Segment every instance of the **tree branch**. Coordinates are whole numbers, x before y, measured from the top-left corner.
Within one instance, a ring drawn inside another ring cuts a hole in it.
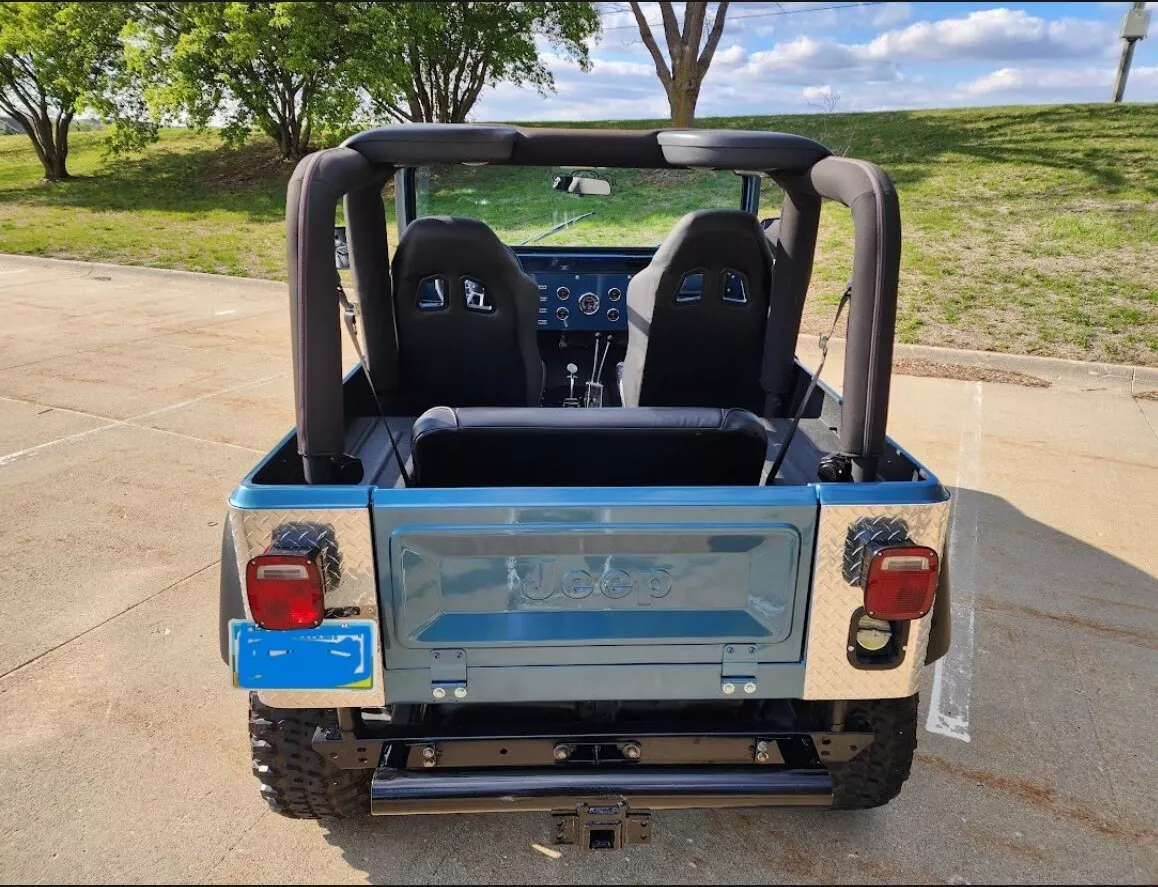
[[[663,21],[665,36],[671,61],[672,74],[676,76],[681,54],[682,42],[681,35],[672,4],[665,0],[659,4]]]
[[[693,75],[696,64],[696,57],[699,52],[699,41],[704,35],[704,17],[708,12],[708,2],[688,2],[683,11],[683,38],[681,42],[680,65],[684,76]]]
[[[657,74],[666,91],[670,91],[672,83],[671,73],[667,66],[649,25],[643,13],[639,3],[632,0],[630,5],[640,31],[641,37],[653,59]]]
[[[384,99],[378,99],[374,102],[376,106],[391,116],[399,122],[405,122],[409,121],[414,122],[412,116],[407,114],[403,109],[394,102]]]
[[[706,75],[722,35],[724,28],[726,15],[729,4],[728,0],[723,0],[718,6],[713,24],[706,43],[697,63],[698,74],[701,79]]]

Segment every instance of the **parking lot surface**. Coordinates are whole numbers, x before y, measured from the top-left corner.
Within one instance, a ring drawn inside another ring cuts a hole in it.
[[[227,494],[248,469],[293,424],[287,299],[282,285],[0,256],[0,753],[0,881],[265,882],[916,883],[1158,882],[1158,766],[1154,717],[1158,668],[1158,401],[1133,398],[1130,372],[1039,363],[1051,388],[895,376],[889,433],[957,490],[952,546],[955,645],[951,656],[925,677],[917,762],[903,795],[885,809],[845,813],[801,809],[656,812],[654,845],[611,854],[566,851],[556,860],[531,848],[547,836],[549,819],[539,814],[392,818],[324,824],[286,820],[268,811],[249,771],[244,694],[232,690],[217,651],[217,562]],[[825,378],[840,383],[839,353]]]

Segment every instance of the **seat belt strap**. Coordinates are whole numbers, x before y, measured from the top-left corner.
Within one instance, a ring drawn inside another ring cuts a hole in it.
[[[803,415],[822,372],[828,353],[829,341],[835,332],[841,316],[851,297],[852,290],[850,282],[839,301],[831,327],[827,333],[822,333],[818,341],[821,357],[804,394],[792,419],[784,440],[778,451],[764,483],[771,486],[783,463]]]
[[[357,321],[358,307],[349,300],[339,279],[337,283],[337,295],[342,308],[344,326],[358,356],[359,362],[389,439],[392,451],[402,479],[405,486],[411,486],[411,481],[386,415],[371,378],[357,329]]]

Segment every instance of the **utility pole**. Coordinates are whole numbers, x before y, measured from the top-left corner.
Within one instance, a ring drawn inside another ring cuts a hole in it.
[[[1146,37],[1151,13],[1145,9],[1146,2],[1134,2],[1132,9],[1127,12],[1123,20],[1120,35],[1124,43],[1113,91],[1112,102],[1117,103],[1122,101],[1136,42]]]

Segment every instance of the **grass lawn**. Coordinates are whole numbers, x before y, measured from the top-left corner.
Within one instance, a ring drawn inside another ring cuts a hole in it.
[[[1158,105],[1090,105],[938,111],[702,119],[700,127],[775,129],[813,135],[841,152],[874,161],[887,169],[899,188],[904,226],[899,337],[904,342],[1158,365]],[[47,186],[25,136],[0,137],[0,251],[276,278],[284,277],[284,187],[290,171],[259,141],[237,152],[222,148],[214,135],[171,130],[142,157],[105,161],[99,133],[77,133],[69,163],[76,180]],[[568,213],[595,211],[597,215],[544,242],[553,243],[655,244],[688,208],[735,204],[738,180],[728,173],[614,170],[606,172],[614,187],[613,196],[572,202]],[[566,198],[548,190],[543,170],[459,168],[433,175],[429,210],[479,216],[489,222],[511,243],[549,228]],[[843,207],[826,205],[805,328],[819,330],[829,318],[850,267],[851,224]],[[613,121],[579,126],[661,127],[663,121]],[[762,214],[774,216],[779,197],[771,187],[763,193]]]

